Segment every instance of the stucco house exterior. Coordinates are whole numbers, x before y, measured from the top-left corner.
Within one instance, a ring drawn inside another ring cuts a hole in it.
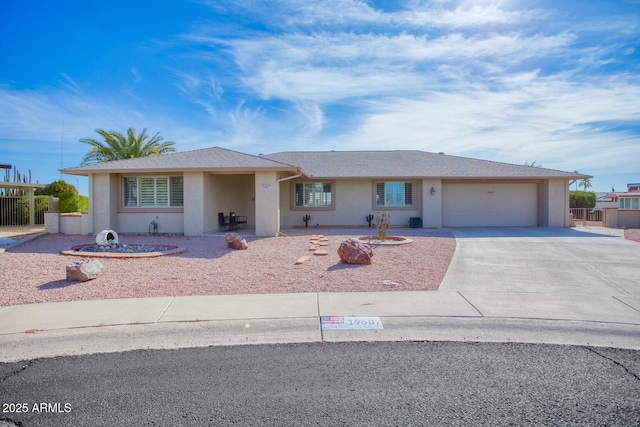
[[[304,226],[303,217],[309,215],[309,226],[335,227],[367,227],[366,216],[381,211],[390,212],[392,226],[409,226],[411,219],[420,218],[421,227],[506,226],[569,227],[569,181],[591,176],[555,170],[418,151],[399,150],[385,151],[329,151],[285,152],[256,156],[218,147],[103,163],[64,169],[63,173],[89,177],[89,211],[85,228],[95,233],[106,228],[123,233],[145,232],[150,222],[155,220],[161,232],[200,235],[218,230],[218,213],[247,216],[247,224],[259,236],[275,236],[283,228]]]
[[[640,183],[629,183],[627,186],[627,192],[617,194],[618,202],[618,207],[613,209],[607,209],[605,217],[605,225],[610,227],[621,228],[636,228],[640,227]]]

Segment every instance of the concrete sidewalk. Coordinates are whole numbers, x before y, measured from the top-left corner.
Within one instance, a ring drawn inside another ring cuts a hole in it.
[[[604,346],[640,349],[640,299],[622,295],[601,296],[447,291],[428,292],[326,293],[168,297],[140,299],[105,300],[21,305],[0,308],[0,361],[11,361],[37,357],[131,350],[141,348],[172,348],[255,343],[311,342],[318,341],[430,340],[524,342]],[[359,329],[327,330],[321,326],[320,316],[375,317],[380,319],[383,329]]]

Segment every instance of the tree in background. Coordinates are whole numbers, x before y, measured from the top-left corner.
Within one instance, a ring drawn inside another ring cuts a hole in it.
[[[578,185],[583,188],[584,191],[586,191],[590,188],[592,187],[591,180],[590,178],[586,178],[579,181]]]
[[[569,185],[570,186],[574,184],[575,182],[576,186],[576,190],[574,191],[578,191],[578,179],[572,179],[574,180],[570,180]],[[579,172],[578,170],[574,170],[573,173],[575,174],[579,174]]]
[[[136,136],[134,128],[128,128],[126,135],[116,131],[106,131],[102,129],[94,130],[102,137],[104,141],[99,141],[92,138],[82,138],[78,141],[92,146],[84,158],[83,164],[88,164],[99,163],[109,161],[143,157],[163,154],[176,151],[174,147],[175,143],[171,141],[166,141],[157,133],[152,137],[146,134],[147,128]]]
[[[42,188],[35,189],[35,196],[46,195],[55,197],[59,197],[60,193],[69,193],[78,194],[76,187],[70,184],[63,180],[58,180],[46,185]]]
[[[570,208],[584,208],[593,209],[596,205],[596,196],[594,192],[578,191],[570,191]]]

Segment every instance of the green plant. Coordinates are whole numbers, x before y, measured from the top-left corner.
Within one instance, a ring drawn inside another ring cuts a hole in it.
[[[76,187],[70,184],[63,180],[58,180],[44,186],[43,188],[39,188],[35,190],[35,196],[46,195],[55,197],[59,197],[59,193],[69,193],[78,194]]]
[[[390,212],[382,212],[384,213],[377,212],[375,221],[378,232],[378,237],[380,241],[384,241],[386,238],[388,229],[390,228]]]
[[[88,212],[89,208],[89,200],[87,196],[79,195],[78,198],[79,198],[78,205],[78,211],[81,212]]]
[[[570,208],[586,208],[593,209],[596,205],[596,196],[594,192],[576,191],[570,191]]]
[[[58,197],[59,197],[59,209],[61,213],[88,212],[88,197],[72,193],[60,193]]]

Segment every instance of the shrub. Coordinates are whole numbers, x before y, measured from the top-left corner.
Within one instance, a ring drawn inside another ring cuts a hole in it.
[[[57,197],[62,193],[70,193],[77,194],[78,192],[75,186],[72,185],[63,180],[58,180],[46,185],[42,188],[37,188],[34,195],[48,195],[52,196]]]
[[[59,209],[61,213],[88,212],[88,197],[72,193],[59,193]]]
[[[570,208],[586,208],[593,209],[596,205],[596,196],[594,192],[576,191],[570,191]]]
[[[78,205],[79,209],[79,212],[88,212],[89,208],[89,201],[88,196],[78,195],[79,201]]]

